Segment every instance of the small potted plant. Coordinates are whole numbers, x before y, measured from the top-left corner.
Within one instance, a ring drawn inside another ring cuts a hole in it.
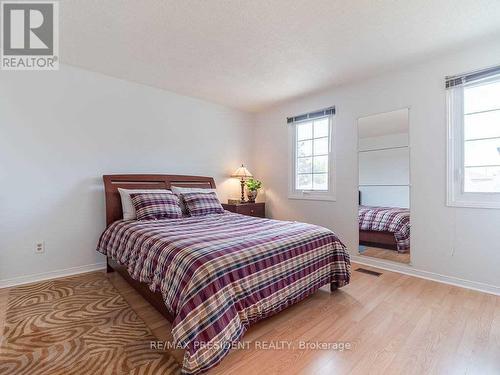
[[[245,184],[247,189],[247,194],[248,202],[253,203],[255,202],[258,192],[258,191],[262,186],[262,182],[253,178],[251,178],[247,180]]]

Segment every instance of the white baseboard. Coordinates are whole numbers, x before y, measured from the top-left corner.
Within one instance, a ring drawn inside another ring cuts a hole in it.
[[[408,265],[400,264],[369,258],[365,256],[353,255],[351,253],[351,260],[356,263],[404,274],[421,278],[447,284],[478,291],[496,295],[500,295],[500,287],[493,285],[467,280],[422,270],[420,270]]]
[[[104,262],[81,266],[58,270],[24,276],[8,279],[0,280],[0,288],[12,287],[15,286],[56,278],[74,275],[82,273],[90,272],[95,271],[102,270],[106,268],[106,263]]]
[[[438,282],[496,295],[500,295],[500,287],[488,284],[466,280],[450,276],[447,276],[431,272],[417,269],[407,265],[393,263],[351,254],[351,260],[356,263],[374,267]],[[36,274],[24,276],[8,279],[0,280],[0,288],[4,288],[62,277],[95,271],[103,270],[107,267],[105,262],[76,267]]]

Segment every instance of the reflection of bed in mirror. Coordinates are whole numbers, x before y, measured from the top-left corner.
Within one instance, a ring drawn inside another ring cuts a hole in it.
[[[408,109],[394,111],[365,117],[358,120],[358,156],[359,178],[359,253],[363,255],[409,263],[410,247],[410,213],[409,206],[410,178],[409,167],[410,163],[409,142]]]
[[[406,253],[410,251],[410,212],[408,208],[368,206],[364,206],[360,205],[358,214],[359,230],[359,245],[394,250],[400,253]]]

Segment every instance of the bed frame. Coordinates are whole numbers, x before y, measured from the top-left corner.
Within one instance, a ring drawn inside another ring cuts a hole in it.
[[[397,250],[397,244],[394,235],[394,233],[385,231],[377,231],[363,230],[359,230],[359,244],[366,246],[382,248],[386,249]]]
[[[122,219],[123,215],[120,196],[117,188],[134,189],[169,189],[173,186],[181,187],[202,188],[216,188],[214,179],[211,177],[176,175],[150,174],[128,174],[124,175],[103,175],[105,191],[106,211],[106,225],[108,226],[117,220]],[[160,292],[152,292],[146,284],[135,280],[131,277],[125,267],[120,265],[110,258],[107,258],[107,272],[117,272],[140,294],[164,316],[172,323],[173,317],[165,306],[162,296]],[[336,283],[330,283],[330,289],[332,292],[337,289]]]

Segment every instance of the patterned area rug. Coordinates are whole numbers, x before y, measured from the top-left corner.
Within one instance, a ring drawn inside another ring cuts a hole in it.
[[[10,289],[4,330],[0,343],[0,374],[32,375],[45,374],[53,375],[58,374],[128,374],[132,375],[153,374],[180,374],[179,366],[173,357],[166,353],[150,349],[151,341],[157,340],[148,328],[104,275],[99,273],[94,273],[17,287]]]

